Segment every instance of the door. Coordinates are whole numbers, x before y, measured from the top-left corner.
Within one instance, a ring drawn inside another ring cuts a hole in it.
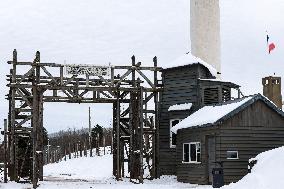
[[[208,164],[208,172],[209,182],[211,185],[213,180],[212,173],[212,169],[216,166],[215,163],[216,160],[215,159],[216,154],[215,143],[215,137],[211,136],[210,135],[207,139],[207,146],[208,162],[207,160]]]

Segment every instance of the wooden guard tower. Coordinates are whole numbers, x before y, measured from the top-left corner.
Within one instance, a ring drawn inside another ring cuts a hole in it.
[[[157,57],[153,58],[153,67],[145,67],[141,66],[141,62],[136,62],[134,55],[132,58],[132,65],[128,66],[104,66],[82,65],[68,65],[52,63],[44,63],[40,61],[40,52],[36,52],[35,60],[31,62],[20,62],[17,58],[17,51],[13,50],[13,60],[7,62],[13,66],[7,78],[9,90],[7,97],[9,101],[8,128],[6,135],[8,139],[8,146],[5,152],[6,162],[10,179],[17,181],[23,178],[32,181],[34,189],[38,184],[38,180],[43,180],[43,103],[48,102],[83,103],[113,103],[113,175],[119,180],[126,175],[126,170],[128,170],[131,180],[136,180],[142,184],[144,176],[144,168],[147,167],[150,173],[149,178],[157,178],[159,174],[158,171],[159,143],[158,124],[158,106],[160,86],[158,83],[158,72],[163,68],[157,67]],[[149,110],[148,102],[154,103],[155,107]],[[128,169],[124,169],[125,162],[128,162]],[[24,147],[20,145],[25,143]]]

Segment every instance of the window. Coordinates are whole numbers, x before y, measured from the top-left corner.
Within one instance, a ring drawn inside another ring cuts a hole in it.
[[[190,143],[184,143],[183,146],[183,163],[201,163],[201,146],[200,142],[192,142]]]
[[[177,135],[171,131],[171,128],[178,124],[178,123],[183,120],[180,119],[174,119],[170,120],[170,146],[171,148],[175,148],[176,146],[176,137]]]
[[[239,159],[238,155],[238,151],[227,151],[227,159]]]

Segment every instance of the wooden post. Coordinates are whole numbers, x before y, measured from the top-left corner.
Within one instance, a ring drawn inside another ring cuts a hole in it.
[[[87,157],[87,139],[85,139],[84,144],[84,156]]]
[[[10,180],[12,180],[12,176],[11,175],[13,174],[11,174],[13,167],[12,169],[11,162],[11,156],[12,156],[11,152],[12,140],[13,140],[11,124],[11,116],[12,112],[11,114],[12,100],[12,90],[10,87],[9,94],[9,95],[11,99],[9,100],[9,104],[8,121],[8,128],[7,132],[9,132],[8,139],[7,155],[6,158],[7,156],[8,175],[10,176]],[[12,76],[12,70],[11,68],[10,73]],[[10,78],[10,82],[12,82],[11,80]]]
[[[71,145],[69,141],[69,159],[71,159]]]
[[[38,91],[36,85],[34,85],[33,88],[33,113],[32,124],[33,130],[32,135],[33,143],[33,177],[32,181],[33,185],[33,188],[35,188],[37,187],[38,177],[38,169],[37,146],[37,142],[38,124],[38,102]]]
[[[50,148],[49,139],[48,139],[47,152],[47,164],[51,163],[50,162]]]
[[[16,176],[17,170],[15,163],[16,159],[15,144],[16,135],[15,134],[15,99],[16,91],[14,87],[12,89],[11,87],[11,92],[10,117],[10,127],[11,131],[10,135],[11,141],[9,146],[10,150],[10,160],[9,171],[8,171],[10,178],[11,181],[15,181],[18,176],[17,174]],[[12,77],[11,82],[14,83],[16,82],[16,73],[17,57],[17,53],[16,49],[14,49],[13,54],[13,62]]]
[[[133,131],[134,125],[134,118],[135,120],[133,113],[134,102],[135,94],[131,93],[130,95],[129,110],[129,128],[130,136],[129,145],[129,149],[128,166],[128,170],[130,174],[130,182],[133,177],[133,168],[134,150],[133,151],[134,147],[133,139],[134,135]]]
[[[80,140],[79,145],[80,153],[80,157],[84,156],[82,154],[82,142]]]
[[[138,115],[137,108],[138,110],[137,103],[137,92],[131,92],[130,96],[129,111],[129,130],[130,134],[129,149],[129,164],[128,166],[130,174],[130,180],[133,179],[137,179],[138,175],[137,170],[137,162],[136,151],[137,145],[136,141],[137,137],[137,130],[138,126],[137,125],[139,121],[138,120]],[[135,69],[132,69],[132,87],[134,88],[137,86],[135,73]],[[132,61],[132,67],[135,68],[135,64],[136,64],[135,60],[135,56],[134,55],[131,57]]]
[[[63,68],[65,67],[60,66],[60,85],[63,85]]]
[[[143,137],[143,133],[144,135],[143,130],[143,89],[144,88],[140,87],[139,94],[140,95],[139,98],[139,103],[138,107],[139,105],[138,111],[139,109],[139,124],[140,130],[139,141],[140,139],[139,143],[141,144],[139,144],[140,150],[139,148],[140,162],[140,171],[139,182],[142,183],[143,183],[143,177],[144,173],[143,164],[143,143],[144,145]]]
[[[99,133],[98,132],[96,139],[96,150],[97,154],[96,152],[97,156],[100,156],[100,137],[101,137]]]
[[[105,143],[105,133],[103,136],[103,146],[104,156],[106,154]]]
[[[39,180],[42,181],[43,181],[43,174],[44,158],[43,153],[44,149],[43,140],[43,93],[40,89],[39,94],[39,126],[38,139],[37,139],[39,143],[38,146],[38,151],[41,152],[37,155],[39,155]]]
[[[92,151],[92,142],[91,127],[91,111],[89,106],[89,139],[90,153],[90,157],[92,157],[93,156]]]
[[[117,108],[116,103],[115,101],[113,104],[113,121],[112,136],[112,146],[113,162],[113,176],[117,177],[117,164],[116,166],[117,160],[116,162],[117,156],[117,151],[116,146],[117,148],[116,141],[116,106]]]
[[[34,78],[32,82],[32,86],[33,102],[32,104],[33,108],[32,112],[33,116],[32,118],[33,136],[32,135],[33,142],[33,178],[32,182],[33,184],[33,188],[37,188],[38,179],[43,180],[43,135],[43,128],[42,121],[43,99],[43,95],[41,90],[39,89],[38,84],[40,84],[40,69],[39,65],[40,59],[40,54],[38,50],[36,53],[36,57],[34,61],[35,65],[36,63],[35,69],[36,73],[33,74]]]
[[[113,154],[113,129],[111,132],[111,150],[110,154]]]
[[[7,119],[4,119],[4,183],[7,183]]]
[[[132,93],[131,92],[130,109],[130,138],[130,158],[129,156],[130,164],[130,180],[133,179],[138,179],[140,182],[141,169],[140,164],[141,166],[140,154],[144,152],[139,151],[141,150],[141,135],[140,137],[141,131],[141,116],[142,118],[142,125],[143,123],[143,114],[141,114],[141,99],[140,86],[136,86],[139,90]]]
[[[65,146],[64,147],[64,161],[66,161],[66,158],[67,154]]]
[[[115,145],[116,151],[116,180],[121,180],[121,166],[120,162],[121,164],[120,155],[120,103],[119,96],[120,98],[120,93],[121,92],[117,91],[116,112],[115,111],[116,115],[115,113],[116,119],[116,147]]]
[[[155,114],[155,127],[154,134],[153,138],[155,138],[155,142],[152,146],[153,150],[153,168],[155,178],[159,178],[160,177],[159,164],[159,126],[159,95],[158,97],[159,93],[157,91],[158,83],[157,70],[157,57],[154,57],[153,59],[155,71],[154,72],[154,84],[156,88],[156,90],[154,93]]]

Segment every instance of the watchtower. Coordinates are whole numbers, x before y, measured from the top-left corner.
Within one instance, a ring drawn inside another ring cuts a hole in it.
[[[160,157],[159,166],[161,175],[176,175],[176,155],[178,150],[176,147],[177,141],[179,140],[173,132],[171,132],[171,128],[200,108],[204,106],[215,104],[231,100],[232,96],[230,91],[233,89],[239,90],[239,86],[233,83],[222,81],[216,78],[217,74],[217,70],[207,63],[199,58],[195,57],[191,53],[187,53],[172,63],[173,67],[165,67],[161,70],[162,74],[163,87],[160,93],[159,110],[160,114],[159,115],[159,151]]]
[[[278,108],[282,109],[282,103],[281,86],[281,77],[269,76],[268,77],[262,78],[263,90],[263,95],[265,96],[273,102]]]

